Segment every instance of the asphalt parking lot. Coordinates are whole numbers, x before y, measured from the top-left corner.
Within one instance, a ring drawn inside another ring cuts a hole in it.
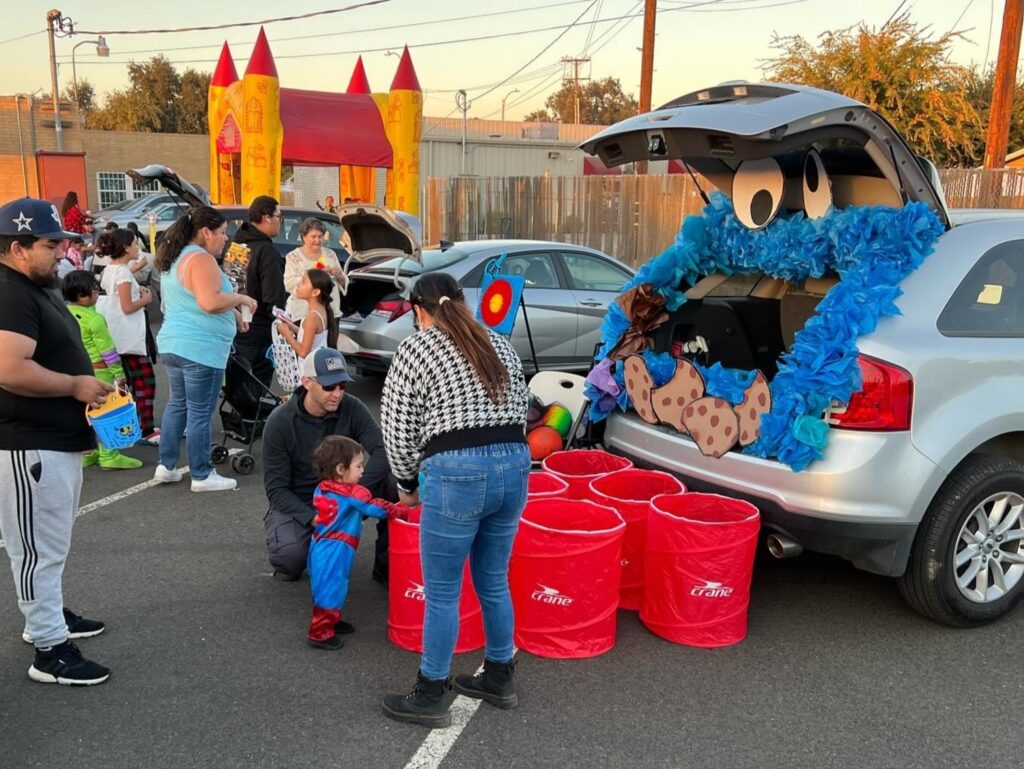
[[[258,469],[232,493],[192,495],[186,485],[149,486],[157,450],[139,447],[130,452],[148,462],[141,471],[111,473],[88,469],[64,585],[67,606],[108,623],[106,634],[79,642],[85,653],[114,669],[108,684],[81,689],[35,684],[26,677],[32,650],[20,640],[21,618],[8,576],[0,584],[0,767],[152,768],[355,767],[672,767],[682,769],[768,767],[959,767],[966,764],[1012,765],[1020,743],[1016,700],[1024,694],[1018,653],[1024,632],[1024,609],[989,627],[968,631],[943,628],[910,612],[891,581],[858,572],[839,560],[809,555],[780,563],[760,558],[755,571],[747,640],[731,648],[708,651],[672,645],[647,632],[633,612],[620,612],[616,648],[591,660],[557,661],[519,654],[520,708],[510,711],[460,705],[455,727],[435,732],[390,721],[379,712],[382,694],[411,687],[418,658],[386,640],[387,591],[369,578],[372,556],[365,546],[357,559],[346,616],[359,627],[340,652],[322,652],[305,645],[309,582],[277,583],[264,556],[262,518],[266,507]],[[362,379],[350,391],[376,408],[381,380]],[[481,660],[478,653],[457,656],[454,672],[470,672]]]

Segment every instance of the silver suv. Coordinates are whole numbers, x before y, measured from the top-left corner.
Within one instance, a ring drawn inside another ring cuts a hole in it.
[[[632,409],[609,415],[604,441],[611,450],[631,457],[639,465],[668,470],[682,477],[691,489],[716,491],[755,502],[761,510],[771,554],[784,558],[806,549],[844,557],[863,570],[899,578],[900,591],[914,609],[940,622],[964,627],[991,621],[1009,610],[1024,594],[1024,219],[1016,211],[947,211],[933,166],[913,155],[892,127],[866,106],[836,94],[798,86],[729,83],[684,96],[655,111],[615,124],[582,145],[610,166],[641,160],[682,159],[692,170],[734,198],[733,175],[742,160],[776,158],[784,170],[796,154],[815,146],[832,178],[836,205],[901,205],[914,200],[928,204],[945,228],[932,254],[900,284],[899,315],[881,318],[875,331],[856,340],[864,390],[821,415],[830,425],[824,456],[799,473],[782,463],[733,450],[717,459],[703,454],[690,436],[644,420]],[[708,363],[736,364],[730,357],[756,361],[781,354],[838,275],[767,293],[760,275],[734,276],[688,287],[691,296],[651,338],[655,350],[680,354],[679,335],[701,330],[724,341],[708,345]]]

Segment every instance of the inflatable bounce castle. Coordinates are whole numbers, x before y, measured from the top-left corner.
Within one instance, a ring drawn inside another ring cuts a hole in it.
[[[281,164],[339,167],[338,200],[374,202],[377,168],[387,174],[386,206],[415,215],[419,215],[419,161],[422,114],[422,94],[407,46],[404,50],[389,92],[372,94],[360,56],[345,94],[282,88],[266,35],[262,27],[244,75],[240,80],[226,41],[208,91],[208,114],[210,145],[210,199],[217,204],[248,204],[259,195],[280,196]]]

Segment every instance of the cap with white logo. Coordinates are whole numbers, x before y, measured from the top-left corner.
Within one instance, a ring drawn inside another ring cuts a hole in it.
[[[47,201],[28,197],[24,197],[7,203],[0,207],[0,236],[33,236],[38,238],[61,239],[74,237],[79,234],[64,230],[60,213],[55,205]]]
[[[343,355],[333,348],[324,347],[318,349],[313,353],[305,358],[303,365],[303,375],[316,380],[319,384],[328,386],[343,382],[349,382],[353,380],[348,373],[345,359]]]

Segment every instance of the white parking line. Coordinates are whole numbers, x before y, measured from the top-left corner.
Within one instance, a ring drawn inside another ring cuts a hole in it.
[[[405,769],[437,769],[483,701],[458,695],[451,706],[452,723],[450,727],[431,730],[429,734],[414,755],[405,766]]]

